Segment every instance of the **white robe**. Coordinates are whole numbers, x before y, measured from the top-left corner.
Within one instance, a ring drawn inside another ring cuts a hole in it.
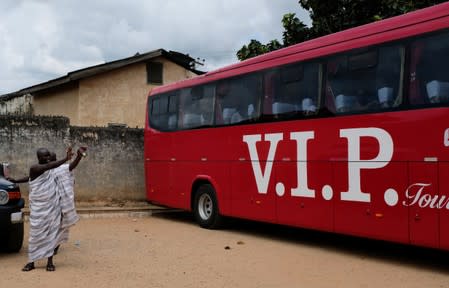
[[[74,177],[73,173],[69,169],[69,164],[64,164],[52,170],[55,176],[55,179],[58,186],[58,191],[60,198],[60,203],[63,217],[62,222],[62,228],[67,228],[74,225],[79,219],[79,218],[76,212],[74,197]]]
[[[57,245],[67,242],[69,237],[69,228],[74,225],[79,221],[79,217],[76,211],[74,197],[74,177],[73,173],[69,169],[69,164],[64,164],[52,170],[55,176],[55,180],[58,187],[58,191],[60,198],[60,202],[62,217],[61,227],[58,234],[58,238]]]
[[[37,260],[50,257],[54,254],[54,249],[60,244],[68,240],[68,228],[76,223],[79,219],[74,206],[73,195],[73,176],[68,167],[68,163],[55,169],[49,170],[45,172],[35,179],[29,182],[30,188],[29,202],[30,210],[30,227],[28,252],[29,262],[33,262]]]

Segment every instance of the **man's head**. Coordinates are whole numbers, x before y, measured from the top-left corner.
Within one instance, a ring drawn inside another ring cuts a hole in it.
[[[220,98],[222,98],[226,96],[230,91],[230,83],[226,80],[222,80],[217,83],[216,90],[216,95]]]
[[[51,157],[49,150],[46,148],[39,148],[37,151],[37,156],[39,164],[45,164],[49,162],[50,162],[50,155]]]

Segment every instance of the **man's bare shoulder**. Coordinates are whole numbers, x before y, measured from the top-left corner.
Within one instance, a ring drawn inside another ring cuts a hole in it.
[[[31,178],[34,178],[39,175],[43,173],[46,169],[46,165],[45,164],[41,164],[37,163],[39,164],[35,164],[30,167],[29,174]]]
[[[30,168],[30,171],[34,171],[42,169],[42,167],[43,165],[38,163],[37,164],[33,164]]]

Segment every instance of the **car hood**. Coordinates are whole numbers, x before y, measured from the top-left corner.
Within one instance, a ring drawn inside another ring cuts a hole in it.
[[[2,189],[6,190],[11,189],[16,187],[16,184],[12,183],[14,182],[9,181],[6,179],[0,176],[0,189]]]

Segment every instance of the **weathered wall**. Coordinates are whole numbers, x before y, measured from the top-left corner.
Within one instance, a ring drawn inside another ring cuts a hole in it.
[[[77,125],[79,116],[79,109],[78,82],[62,85],[56,89],[48,91],[34,95],[33,104],[33,115],[37,116],[42,115],[63,116],[68,117],[73,125]]]
[[[155,62],[159,62],[163,63],[163,85],[167,84],[172,83],[179,81],[196,77],[198,75],[189,70],[186,69],[173,62],[169,61],[162,57],[161,57],[154,60]]]
[[[0,115],[13,114],[27,115],[31,115],[33,113],[32,104],[33,97],[30,94],[26,94],[19,97],[10,98],[8,97],[7,96],[5,100],[0,100]]]
[[[106,126],[110,123],[116,123],[125,124],[129,127],[143,127],[146,103],[146,96],[151,86],[146,83],[146,72],[144,63],[139,63],[130,65],[80,80],[80,101],[79,118],[76,125],[84,126],[89,125]]]
[[[56,153],[58,158],[64,157],[66,148],[70,145],[77,148],[81,145],[88,146],[88,156],[82,160],[75,170],[75,192],[77,201],[102,201],[119,200],[140,201],[145,199],[143,163],[143,129],[117,128],[82,127],[70,126],[68,118],[62,117],[37,117],[15,116],[0,116],[0,162],[10,162],[11,176],[17,178],[27,175],[31,165],[37,163],[36,149],[43,146]],[[28,198],[28,184],[21,184],[21,188],[25,198]]]
[[[143,128],[145,123],[146,103],[146,99],[150,90],[156,86],[147,83],[146,63],[137,63],[80,80],[79,85],[79,118],[70,117],[72,125],[87,126],[85,125],[106,126],[110,123],[116,123],[125,124],[129,127],[136,127]],[[194,73],[162,57],[153,60],[163,63],[163,78],[164,84],[182,80],[196,76]]]

